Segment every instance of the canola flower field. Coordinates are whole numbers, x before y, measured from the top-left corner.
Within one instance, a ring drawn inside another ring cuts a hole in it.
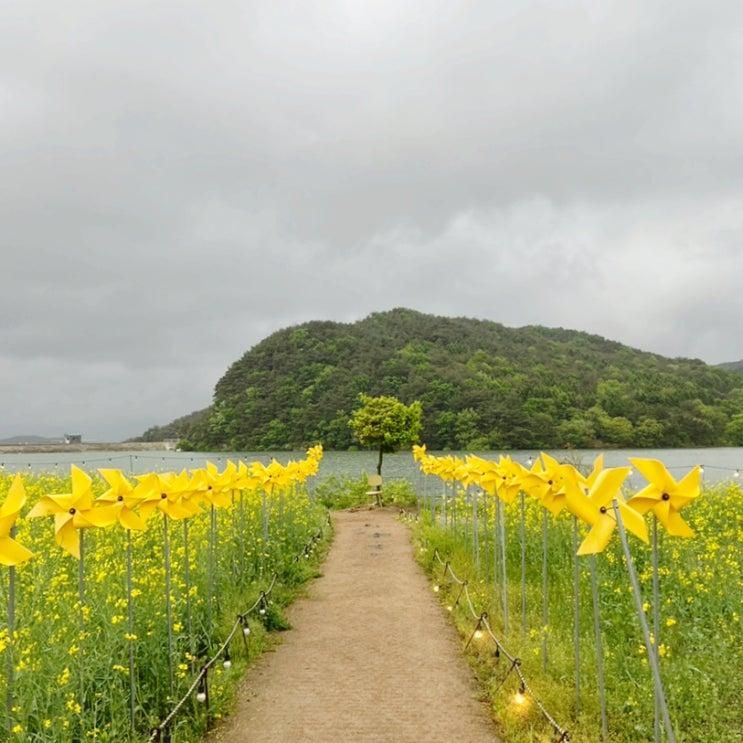
[[[699,467],[677,480],[656,460],[633,459],[632,463],[649,483],[638,494],[621,491],[630,467],[604,469],[600,458],[589,473],[542,456],[529,469],[504,457],[498,462],[477,458],[433,457],[418,447],[414,453],[424,475],[422,513],[415,527],[419,559],[430,573],[438,596],[450,611],[467,645],[469,657],[488,689],[494,717],[504,739],[512,743],[561,740],[535,703],[537,697],[573,742],[669,740],[659,714],[656,722],[654,688],[647,647],[644,642],[612,502],[620,508],[642,596],[642,609],[650,630],[650,644],[658,661],[675,740],[690,743],[739,743],[743,738],[743,649],[741,637],[743,606],[743,491],[736,480],[702,488]],[[519,662],[533,695],[519,687],[519,679],[485,632],[477,631],[459,586],[441,566],[444,559],[465,580],[477,611],[486,611],[495,635]],[[653,572],[657,574],[658,602],[653,604]],[[656,534],[657,572],[653,567],[653,527]],[[602,686],[605,722],[602,726]],[[598,611],[594,611],[594,584]]]
[[[317,540],[326,522],[326,511],[310,495],[306,482],[317,473],[322,447],[312,447],[305,460],[287,464],[229,463],[222,472],[212,465],[190,472],[140,475],[130,480],[116,469],[87,474],[73,466],[70,478],[42,475],[27,478],[0,476],[0,691],[0,739],[14,741],[144,741],[187,690],[206,660],[217,651],[237,616],[258,599],[260,610],[243,619],[242,630],[208,674],[209,710],[218,718],[250,657],[264,641],[268,629],[283,627],[281,607],[313,570],[306,545]],[[187,701],[161,739],[197,740],[207,724],[202,688]],[[265,598],[260,592],[275,584]]]

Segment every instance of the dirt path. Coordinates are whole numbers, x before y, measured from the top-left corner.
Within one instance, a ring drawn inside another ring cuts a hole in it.
[[[247,676],[233,718],[209,739],[219,743],[305,742],[327,743],[376,742],[414,743],[464,741],[474,743],[498,741],[484,705],[477,700],[473,676],[460,652],[458,640],[414,558],[407,530],[391,512],[367,511],[335,515],[336,539],[323,570],[325,574],[312,585],[308,598],[298,601],[289,614],[293,627],[275,653],[268,653]]]

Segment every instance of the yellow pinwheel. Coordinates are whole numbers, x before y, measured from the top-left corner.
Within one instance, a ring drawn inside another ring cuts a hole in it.
[[[258,481],[259,487],[263,488],[268,495],[271,495],[287,486],[287,478],[285,468],[274,458],[268,466],[260,462],[254,462],[251,467],[251,473]]]
[[[149,473],[135,476],[139,483],[135,489],[140,500],[139,512],[146,521],[156,509],[174,520],[185,518],[191,515],[191,510],[183,506],[183,492],[178,489],[173,488],[172,473]]]
[[[695,534],[678,512],[699,496],[701,491],[701,468],[697,465],[679,481],[675,480],[662,462],[656,459],[630,458],[630,462],[645,478],[649,484],[630,499],[629,504],[642,515],[651,511],[671,536],[690,537]]]
[[[118,521],[125,529],[142,530],[146,527],[143,520],[134,510],[139,504],[141,499],[134,487],[127,479],[120,470],[116,469],[101,469],[97,470],[110,487],[104,494],[99,497],[98,502],[114,504]]]
[[[67,552],[78,559],[80,558],[80,544],[78,530],[95,527],[106,527],[115,523],[118,515],[116,505],[97,505],[93,498],[92,487],[92,480],[89,475],[75,465],[71,465],[72,492],[68,493],[43,496],[29,513],[27,518],[34,518],[53,515],[55,520],[55,541]]]
[[[11,537],[11,531],[20,512],[26,501],[26,493],[20,475],[16,475],[12,483],[5,500],[0,507],[0,563],[9,567],[21,564],[32,557],[33,553]]]
[[[427,457],[426,450],[426,445],[424,444],[422,445],[413,445],[412,450],[413,457],[416,462],[420,463]]]
[[[612,503],[616,500],[622,521],[626,528],[645,542],[649,542],[647,526],[642,516],[622,499],[620,493],[621,487],[630,472],[629,466],[603,469],[596,477],[586,495],[575,479],[567,488],[566,505],[572,513],[592,527],[590,531],[578,549],[578,555],[596,554],[603,551],[609,542],[616,525],[616,520]]]
[[[530,469],[525,471],[520,479],[523,489],[530,495],[540,500],[542,504],[553,516],[557,516],[565,505],[568,484],[574,469],[571,465],[562,464],[548,454],[542,452]]]

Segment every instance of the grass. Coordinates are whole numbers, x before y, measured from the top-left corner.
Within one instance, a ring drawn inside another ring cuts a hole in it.
[[[580,558],[580,708],[576,710],[574,647],[572,517],[550,517],[548,547],[548,624],[542,622],[542,508],[535,502],[526,502],[526,622],[521,617],[521,550],[518,504],[506,507],[507,587],[510,621],[508,631],[504,627],[501,581],[495,574],[492,501],[479,506],[479,568],[474,554],[471,506],[460,493],[444,524],[440,515],[434,524],[429,509],[423,509],[414,530],[420,561],[440,587],[439,595],[444,605],[452,605],[456,596],[451,581],[441,580],[441,567],[433,556],[436,549],[469,584],[476,610],[487,610],[495,632],[511,652],[521,658],[525,676],[552,716],[570,732],[571,742],[594,743],[601,739],[588,558]],[[743,536],[743,490],[733,483],[707,488],[700,499],[684,511],[684,517],[697,532],[693,540],[661,536],[661,628],[658,646],[663,677],[678,743],[740,743],[743,726],[743,647],[740,637],[743,596],[743,558],[740,547]],[[597,560],[610,742],[653,741],[653,698],[651,678],[619,541],[617,537]],[[532,701],[522,706],[513,702],[518,683],[513,673],[504,680],[507,663],[494,657],[490,641],[472,642],[467,654],[483,683],[501,736],[510,743],[556,740]],[[650,620],[651,576],[649,548],[633,538],[630,548],[642,583],[646,611]],[[463,638],[471,636],[475,622],[460,604],[450,612]],[[544,671],[540,647],[547,638],[547,667]]]

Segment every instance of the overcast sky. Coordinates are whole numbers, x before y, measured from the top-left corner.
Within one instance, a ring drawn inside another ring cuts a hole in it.
[[[720,361],[743,358],[743,6],[739,0],[582,2],[347,0],[153,2],[149,0],[11,0],[0,5],[0,384],[0,435],[82,432],[87,439],[117,440],[209,404],[215,381],[243,352],[277,328],[312,319],[357,320],[376,310],[405,306],[439,314],[475,316],[511,325],[540,324],[585,330],[656,352]]]

